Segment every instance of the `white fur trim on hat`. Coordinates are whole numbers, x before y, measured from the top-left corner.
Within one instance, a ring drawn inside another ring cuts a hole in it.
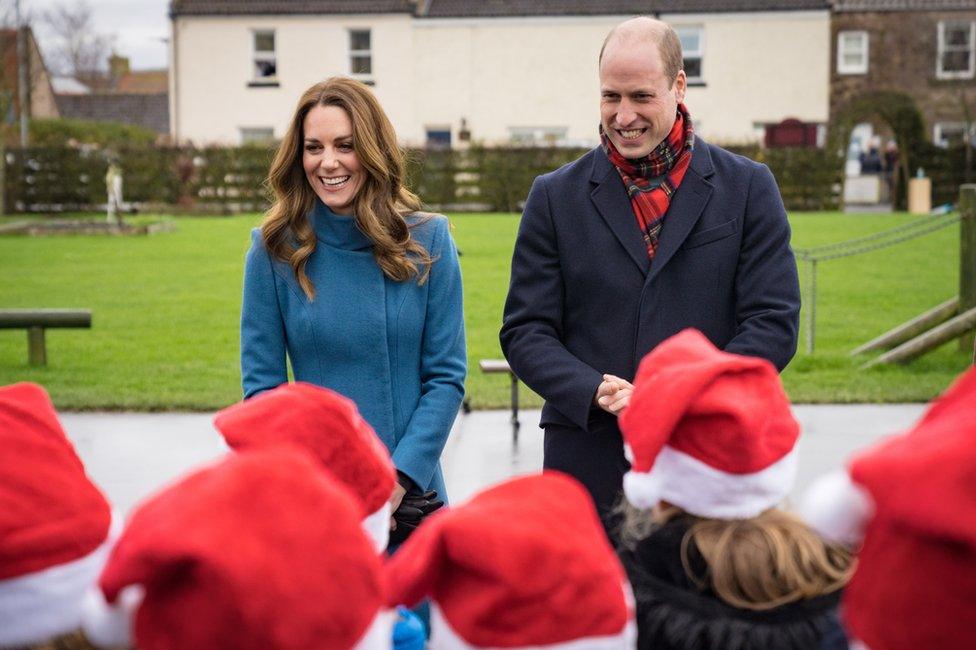
[[[852,481],[848,473],[842,470],[830,473],[817,479],[804,493],[798,503],[797,513],[806,523],[827,540],[851,546],[857,546],[862,540],[866,523],[873,515],[874,505],[869,493]]]
[[[32,645],[75,630],[81,625],[84,596],[88,588],[95,583],[120,532],[122,525],[119,519],[114,516],[106,540],[89,554],[73,561],[55,566],[30,574],[0,581],[0,647]]]
[[[637,628],[632,611],[624,628],[619,634],[608,636],[584,638],[541,646],[517,646],[523,650],[631,650],[637,646]],[[430,619],[431,631],[428,650],[477,650],[481,647],[472,645],[460,637],[443,615],[436,603],[430,602]],[[625,585],[625,590],[631,599],[629,586]]]
[[[141,604],[145,594],[143,585],[129,585],[120,591],[116,603],[111,605],[106,602],[103,592],[96,585],[89,589],[84,604],[82,628],[88,640],[94,645],[100,647],[130,647],[134,646],[132,630],[135,613]]]
[[[647,509],[664,500],[696,516],[720,519],[747,519],[755,516],[782,501],[792,488],[795,479],[797,460],[796,448],[771,465],[757,472],[746,474],[733,474],[718,470],[666,444],[657,457],[649,473],[628,472],[624,478],[624,491],[628,501],[636,507]]]
[[[393,629],[397,616],[396,611],[386,610],[380,610],[376,615],[364,634],[352,649],[355,650],[389,650],[392,646],[392,641]]]
[[[379,509],[362,520],[362,526],[367,535],[373,543],[377,553],[382,553],[388,545],[389,539],[391,512],[391,504],[387,501]]]

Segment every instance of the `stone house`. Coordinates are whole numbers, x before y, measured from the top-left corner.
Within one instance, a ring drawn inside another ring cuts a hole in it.
[[[350,75],[372,85],[405,145],[464,146],[465,142],[588,145],[598,142],[598,51],[607,32],[618,22],[638,14],[652,14],[674,25],[682,39],[690,82],[686,102],[703,137],[722,143],[757,142],[768,126],[791,118],[804,125],[824,125],[828,120],[830,77],[830,14],[828,0],[563,0],[557,3],[520,0],[256,0],[232,3],[218,0],[175,0],[171,1],[170,133],[177,142],[234,144],[282,137],[299,94],[312,83],[334,75]]]
[[[935,144],[948,145],[962,142],[967,126],[971,129],[976,118],[976,0],[833,0],[831,23],[830,112],[832,121],[851,100],[864,93],[883,90],[896,90],[909,94],[914,100],[924,121],[927,136]]]

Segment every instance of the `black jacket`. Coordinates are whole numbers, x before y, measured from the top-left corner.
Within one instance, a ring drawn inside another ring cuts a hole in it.
[[[837,591],[817,598],[792,603],[767,611],[739,609],[725,603],[706,585],[707,565],[692,543],[688,551],[690,567],[703,588],[688,576],[681,560],[681,542],[690,524],[689,518],[679,517],[662,526],[632,549],[620,548],[618,552],[633,587],[637,606],[638,646],[639,650],[813,650],[827,647],[846,648],[846,639],[839,625],[837,613],[841,592]]]

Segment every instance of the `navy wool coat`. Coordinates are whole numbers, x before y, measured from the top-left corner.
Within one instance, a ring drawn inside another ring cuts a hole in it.
[[[605,372],[633,381],[639,361],[660,342],[687,327],[700,329],[716,346],[731,352],[765,357],[782,371],[796,350],[800,298],[796,264],[790,245],[790,228],[776,182],[767,167],[697,139],[690,166],[666,213],[656,256],[650,261],[621,178],[599,146],[572,163],[535,179],[525,206],[513,255],[511,279],[500,336],[503,352],[517,376],[545,399],[540,426],[545,429],[545,467],[564,471],[584,482],[605,517],[617,497],[627,468],[616,418],[592,405],[593,398]]]

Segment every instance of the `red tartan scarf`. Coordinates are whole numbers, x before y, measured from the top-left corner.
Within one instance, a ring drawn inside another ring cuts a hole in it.
[[[689,166],[694,144],[694,133],[691,119],[684,104],[678,104],[678,115],[668,136],[647,156],[636,160],[627,159],[618,152],[601,127],[600,133],[603,148],[623,180],[650,259],[654,258],[664,217],[669,207],[674,193],[680,185]],[[666,176],[657,187],[651,187],[650,179]]]

